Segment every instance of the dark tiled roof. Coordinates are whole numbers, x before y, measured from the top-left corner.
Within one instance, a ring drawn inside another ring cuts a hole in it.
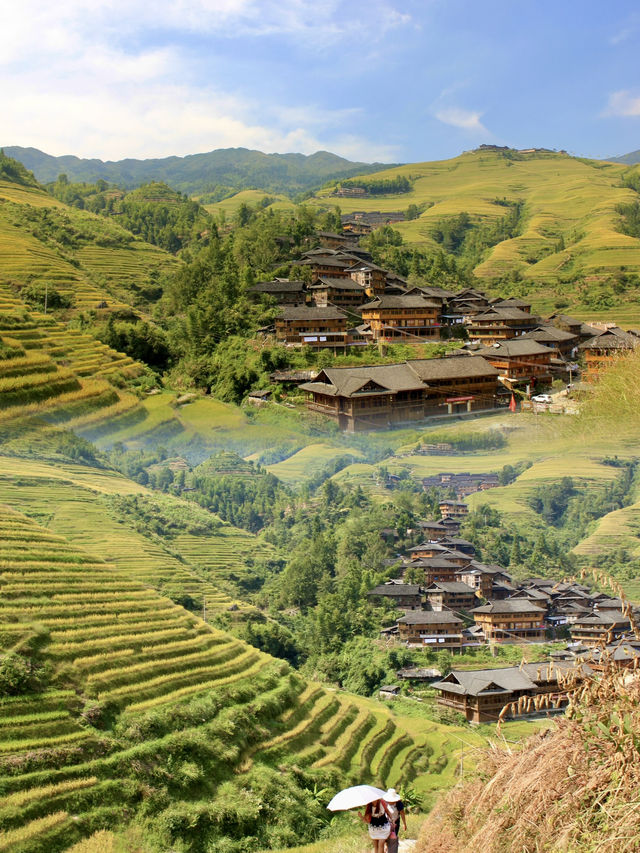
[[[617,327],[613,327],[598,334],[581,344],[579,348],[584,350],[591,349],[633,349],[640,345],[640,340],[636,336],[622,330]]]
[[[303,293],[306,284],[302,281],[282,281],[274,280],[272,281],[258,282],[248,287],[248,292],[261,293]]]
[[[473,588],[462,582],[442,582],[438,581],[433,583],[425,590],[427,594],[432,591],[436,592],[441,591],[451,593],[457,593],[462,594],[475,595],[475,591]]]
[[[276,319],[291,320],[299,320],[346,319],[346,314],[339,309],[329,306],[327,307],[287,306],[278,314]]]
[[[535,340],[539,342],[546,341],[560,342],[578,339],[577,335],[550,325],[544,325],[536,328],[522,335],[521,338]]]
[[[400,295],[384,294],[362,307],[362,311],[369,310],[395,308],[438,308],[437,303],[431,302],[421,295]]]
[[[530,322],[534,319],[531,314],[527,313],[516,307],[504,306],[506,307],[492,307],[483,313],[476,316],[474,321],[487,320],[521,320]]]
[[[500,601],[492,601],[485,605],[476,608],[471,612],[483,614],[498,614],[525,613],[538,613],[542,616],[545,611],[541,608],[528,602],[514,599],[508,599]]]
[[[590,673],[589,667],[576,665],[571,661],[555,661],[530,664],[524,664],[518,667],[464,671],[453,670],[446,678],[433,684],[436,689],[460,694],[473,696],[509,693],[534,689],[537,684],[557,680],[559,674],[578,669],[582,674]]]
[[[410,611],[395,621],[398,623],[417,625],[423,624],[427,625],[438,624],[462,624],[462,620],[449,611]]]
[[[373,383],[374,388],[363,393],[371,393],[394,392],[406,390],[418,390],[424,388],[424,384],[417,377],[405,364],[374,366],[358,368],[328,368],[320,372],[314,381],[300,387],[304,390],[330,395],[348,397],[360,392],[368,383]]]
[[[540,344],[533,340],[516,339],[497,343],[491,346],[483,347],[475,351],[477,355],[480,355],[486,358],[513,357],[520,357],[528,355],[548,354],[552,356],[553,350]]]
[[[366,294],[363,287],[351,278],[334,278],[321,276],[315,284],[309,286],[309,290],[319,290],[327,288],[342,290],[360,291],[366,299]]]
[[[497,376],[499,371],[482,358],[454,359],[444,358],[412,360],[408,363],[417,375],[428,384],[432,382],[436,383],[440,380],[452,378],[485,376],[490,377]]]
[[[397,596],[419,596],[421,589],[419,585],[395,583],[390,583],[386,584],[382,584],[372,589],[367,593],[368,595]]]
[[[491,300],[491,305],[499,308],[508,307],[522,308],[525,307],[531,307],[531,302],[514,297],[510,297],[505,299],[499,299]]]

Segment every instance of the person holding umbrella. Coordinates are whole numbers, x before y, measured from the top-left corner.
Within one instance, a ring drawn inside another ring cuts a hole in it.
[[[400,827],[401,819],[406,834],[407,826],[405,814],[404,805],[399,795],[394,788],[389,788],[385,794],[384,800],[388,804],[392,819],[392,832],[387,843],[387,853],[398,853],[398,839]]]
[[[373,843],[373,849],[374,853],[385,853],[385,843],[390,836],[393,828],[392,818],[392,814],[387,804],[384,799],[379,799],[367,804],[364,814],[358,812],[359,817],[368,824],[369,836]]]
[[[346,810],[366,806],[364,814],[358,811],[359,818],[367,823],[369,828],[369,835],[373,843],[373,853],[384,853],[385,843],[392,831],[391,812],[384,799],[385,795],[384,791],[373,786],[367,785],[359,785],[344,790],[335,795],[327,807],[331,811]]]

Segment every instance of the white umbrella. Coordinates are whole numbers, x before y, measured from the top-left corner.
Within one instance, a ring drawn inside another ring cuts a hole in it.
[[[344,789],[336,794],[328,804],[327,808],[332,811],[336,811],[347,810],[364,806],[377,800],[384,798],[386,792],[376,787],[369,785],[359,785]]]

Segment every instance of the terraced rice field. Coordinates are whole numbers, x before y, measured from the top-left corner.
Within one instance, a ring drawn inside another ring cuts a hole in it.
[[[618,164],[582,160],[559,154],[530,154],[507,158],[500,153],[475,150],[449,160],[410,164],[377,173],[376,177],[387,178],[403,175],[414,181],[410,193],[360,199],[344,199],[328,196],[325,190],[309,203],[338,205],[344,213],[355,211],[403,211],[410,203],[430,205],[416,220],[393,224],[407,242],[435,248],[433,233],[443,219],[465,212],[475,221],[490,221],[504,216],[508,209],[499,202],[503,200],[524,202],[524,221],[521,234],[488,250],[485,258],[474,270],[479,277],[501,276],[517,268],[528,279],[537,282],[548,282],[567,274],[604,276],[620,267],[636,271],[640,268],[640,241],[619,232],[616,205],[634,200],[634,192],[621,186],[620,177],[628,167]],[[559,246],[560,235],[564,241],[564,249]]]
[[[109,495],[149,494],[147,489],[113,472],[69,463],[49,464],[42,461],[0,457],[0,501],[22,511],[91,553],[111,563],[130,577],[168,595],[179,596],[190,595],[199,608],[206,606],[209,617],[234,605],[241,614],[248,608],[237,596],[235,582],[250,573],[253,559],[271,554],[272,548],[252,535],[229,525],[222,525],[215,533],[204,535],[184,534],[166,541],[144,535],[107,500]]]
[[[267,470],[284,482],[293,486],[298,485],[318,474],[322,469],[335,459],[344,456],[350,456],[354,461],[363,457],[362,452],[354,448],[342,447],[333,447],[323,444],[310,444],[287,459],[276,464],[267,466]]]
[[[144,367],[127,356],[113,350],[89,335],[68,329],[51,317],[29,310],[17,302],[7,285],[0,284],[0,342],[11,349],[11,356],[0,361],[0,422],[7,424],[13,420],[34,417],[47,422],[69,426],[79,433],[89,435],[117,414],[119,418],[137,416],[139,401],[133,394],[116,390],[108,379],[134,379],[144,371]]]
[[[134,579],[133,575],[102,561],[14,511],[0,507],[0,598],[1,645],[6,649],[37,640],[33,653],[49,666],[50,684],[40,693],[0,699],[0,850],[18,850],[22,853],[55,853],[101,828],[113,828],[138,809],[151,767],[162,774],[189,755],[195,763],[206,760],[211,780],[232,774],[240,785],[243,775],[258,763],[276,767],[295,763],[313,769],[338,767],[346,780],[378,779],[394,786],[412,778],[424,750],[437,752],[436,742],[429,746],[431,729],[439,742],[444,728],[394,715],[387,707],[305,683],[284,664],[217,630]],[[432,769],[444,781],[443,768],[456,760],[452,756]],[[176,790],[172,805],[189,798],[188,789]],[[108,720],[100,716],[99,708],[110,708]]]
[[[5,202],[0,211],[0,277],[17,282],[47,282],[72,299],[72,311],[99,310],[105,312],[128,309],[132,296],[149,284],[153,275],[167,272],[179,265],[179,260],[159,248],[135,239],[114,222],[87,212],[70,208],[41,190],[0,181],[0,200]],[[69,244],[59,245],[52,239],[47,240],[25,227],[21,214],[25,205],[41,210],[52,209],[73,233],[94,233],[94,242],[75,248]]]

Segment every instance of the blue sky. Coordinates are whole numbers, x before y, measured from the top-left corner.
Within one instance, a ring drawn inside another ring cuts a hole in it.
[[[109,159],[178,155],[238,146],[272,152],[329,150],[351,159],[405,162],[448,158],[486,141],[518,147],[544,146],[598,158],[640,149],[640,5],[637,1],[517,0],[287,0],[56,0],[24,0],[5,7],[0,35],[0,67],[5,95],[0,128],[0,144],[37,147],[50,153]]]

